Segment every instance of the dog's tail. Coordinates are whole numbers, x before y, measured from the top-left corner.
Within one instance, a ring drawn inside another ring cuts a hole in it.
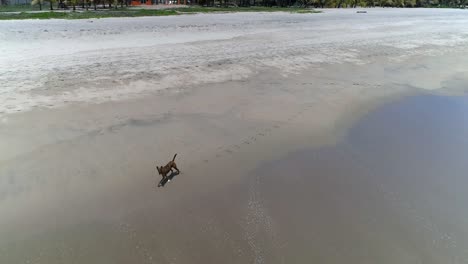
[[[172,161],[174,161],[177,155],[177,152],[174,156]]]

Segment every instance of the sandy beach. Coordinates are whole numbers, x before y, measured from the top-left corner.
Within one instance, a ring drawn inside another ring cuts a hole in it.
[[[430,259],[426,249],[414,254],[414,249],[402,247],[394,250],[393,258],[377,253],[351,256],[337,247],[326,254],[313,254],[323,249],[314,246],[325,234],[319,231],[325,220],[309,225],[297,222],[299,228],[309,228],[307,238],[294,237],[294,221],[284,221],[284,215],[269,214],[267,205],[281,197],[290,197],[296,189],[290,186],[282,190],[273,176],[268,189],[255,176],[264,165],[278,162],[296,151],[333,147],[343,141],[351,128],[364,116],[386,103],[416,94],[461,95],[468,87],[468,28],[467,10],[435,9],[369,9],[367,15],[350,10],[325,10],[318,14],[263,13],[208,14],[122,19],[0,21],[0,263],[307,263],[311,260],[322,263],[407,263],[466,263],[465,253],[444,251],[439,259]],[[155,167],[170,160],[178,152],[176,161],[182,172],[163,188],[156,187],[160,178]],[[374,244],[376,237],[361,239],[357,231],[348,233],[347,242],[360,241],[364,247]],[[331,213],[334,217],[353,216],[342,207],[340,213]],[[302,258],[288,248],[288,244],[300,252],[310,252]],[[333,193],[334,184],[328,184],[324,193]],[[337,230],[346,229],[346,223],[338,222]]]

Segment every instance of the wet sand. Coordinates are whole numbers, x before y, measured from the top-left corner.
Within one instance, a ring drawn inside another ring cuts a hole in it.
[[[366,39],[368,27],[347,10],[325,15],[321,32],[336,28],[321,39],[310,29],[317,20],[285,14],[232,16],[240,21],[247,16],[254,25],[247,32],[233,31],[244,36],[220,40],[217,34],[234,25],[210,23],[211,19],[219,22],[220,16],[201,16],[200,26],[214,34],[200,34],[184,27],[193,18],[179,17],[175,22],[195,40],[190,39],[178,46],[144,53],[138,50],[127,57],[118,49],[135,36],[127,32],[134,27],[120,21],[106,20],[95,26],[90,25],[91,36],[117,45],[116,49],[87,51],[86,33],[75,36],[81,22],[50,23],[61,29],[72,30],[62,35],[76,41],[79,51],[43,49],[48,55],[28,60],[10,51],[7,64],[2,60],[1,77],[9,83],[0,98],[16,107],[2,109],[0,120],[0,263],[266,263],[309,262],[378,261],[443,263],[452,251],[440,249],[434,258],[425,243],[436,238],[435,232],[423,237],[403,231],[413,226],[412,214],[401,209],[407,198],[397,194],[399,181],[381,181],[355,169],[355,156],[349,159],[348,152],[355,151],[365,158],[383,149],[362,149],[357,133],[372,138],[377,121],[362,121],[371,127],[359,129],[361,118],[386,103],[398,102],[402,97],[427,93],[443,95],[465,94],[468,82],[465,41],[466,34],[452,26],[464,21],[460,11],[444,11],[437,17],[439,36],[425,31],[417,36],[412,34],[432,19],[433,11],[379,11],[366,21],[378,22],[373,41]],[[166,162],[177,152],[177,161],[182,172],[163,188],[157,188],[156,166]],[[334,22],[344,18],[355,31],[342,41]],[[168,31],[157,20],[133,20],[138,24],[148,22],[151,26],[140,28],[143,37],[154,29]],[[400,233],[375,231],[379,227],[396,230],[394,216],[403,216]],[[416,15],[409,31],[396,19],[408,14]],[[272,42],[264,37],[272,26],[285,25]],[[225,43],[238,48],[205,57],[211,46],[221,50]],[[381,28],[392,29],[391,43],[400,43],[400,47],[384,47],[389,38],[379,32]],[[440,229],[445,220],[432,220],[425,209],[417,213]],[[355,183],[371,187],[368,192],[353,192],[346,187]],[[317,181],[293,171],[320,171]],[[372,169],[391,174],[392,168],[385,163]],[[268,47],[289,37],[291,41],[281,42],[273,57]],[[292,38],[286,33],[294,26],[303,38]],[[117,26],[123,35],[107,37],[112,26]],[[174,75],[185,63],[191,64],[185,75]],[[29,40],[37,38],[33,29],[30,33],[16,35]],[[155,77],[145,66],[170,65],[167,69],[154,68]],[[380,221],[388,214],[388,222],[373,223],[371,210]],[[49,43],[60,40],[61,35],[54,31]],[[283,183],[285,174],[291,179],[303,184]],[[302,158],[288,155],[306,149]],[[220,63],[218,76],[212,68],[213,63]],[[122,76],[120,85],[111,81],[114,76]],[[24,67],[36,73],[25,78]],[[197,37],[216,37],[211,43]],[[22,47],[11,45],[3,48],[11,51]],[[82,71],[91,63],[96,71]],[[418,151],[421,142],[415,141],[411,146]],[[311,214],[314,210],[322,213],[320,219]],[[348,170],[353,176],[340,181]],[[451,229],[440,230],[452,238]],[[349,236],[338,243],[341,232]],[[341,152],[343,142],[352,146]],[[460,262],[464,255],[454,250]],[[442,109],[431,102],[434,112]],[[136,71],[120,75],[126,68]],[[184,77],[169,81],[166,76]],[[192,80],[190,73],[203,78]],[[97,63],[89,59],[97,54]],[[341,196],[332,196],[338,188]],[[399,105],[403,112],[412,110]],[[400,119],[403,128],[410,126]],[[396,136],[395,142],[407,137]],[[464,245],[462,237],[455,242]],[[400,199],[390,206],[391,199]],[[329,162],[334,166],[321,168]],[[386,113],[377,119],[387,119]],[[34,46],[25,50],[33,53]],[[450,49],[439,49],[453,44]]]
[[[244,263],[303,263],[307,262],[348,263],[461,263],[466,259],[468,238],[465,205],[468,201],[465,191],[467,166],[468,98],[427,95],[415,95],[393,99],[362,116],[341,139],[327,146],[309,148],[302,144],[303,149],[262,162],[254,156],[261,152],[266,157],[272,142],[261,138],[232,152],[222,152],[204,167],[181,168],[185,171],[163,188],[156,188],[157,178],[147,174],[143,180],[132,171],[135,178],[123,187],[119,174],[112,176],[117,183],[106,187],[108,192],[95,197],[94,186],[87,184],[88,190],[78,186],[81,195],[73,196],[73,187],[49,208],[39,201],[39,208],[28,207],[34,211],[25,219],[19,216],[22,212],[11,210],[15,224],[23,229],[2,233],[2,257],[10,262],[61,263],[64,259],[68,263],[199,263],[203,262]],[[284,137],[279,128],[270,135],[274,141]],[[309,135],[306,140],[323,139],[323,136]],[[282,149],[287,152],[288,148],[283,144]]]
[[[262,209],[263,215],[258,219],[268,222],[274,229],[259,229],[257,238],[284,245],[274,251],[288,262],[301,263],[312,262],[345,263],[464,263],[468,257],[468,224],[465,206],[468,201],[466,193],[468,164],[468,142],[466,136],[468,129],[468,97],[413,96],[390,103],[367,115],[351,128],[345,138],[335,146],[297,152],[283,159],[265,164],[251,174],[257,187],[252,198]],[[274,256],[269,251],[267,256]]]

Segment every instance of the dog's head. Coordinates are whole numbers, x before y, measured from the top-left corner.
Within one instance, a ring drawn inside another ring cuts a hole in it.
[[[162,166],[160,167],[157,166],[156,168],[157,168],[159,174],[161,175],[162,173]]]

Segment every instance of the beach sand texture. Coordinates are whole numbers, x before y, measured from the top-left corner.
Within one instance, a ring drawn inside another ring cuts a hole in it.
[[[293,237],[295,224],[268,212],[268,201],[276,201],[272,195],[262,199],[261,192],[267,193],[255,173],[264,164],[282,159],[300,150],[334,146],[344,140],[350,127],[371,111],[402,96],[419,94],[462,95],[468,86],[468,23],[468,13],[464,10],[440,9],[376,9],[358,15],[354,10],[326,10],[317,14],[264,13],[208,14],[122,19],[0,21],[0,263],[306,263],[310,260],[325,263],[376,263],[464,263],[464,252],[443,251],[440,259],[431,259],[426,247],[407,245],[392,249],[394,259],[370,246],[380,238],[349,231],[346,221],[330,221],[354,237],[346,239],[374,249],[371,254],[352,255],[344,246],[331,243],[326,254],[318,253],[321,238],[320,221],[307,227],[307,238]],[[155,165],[163,165],[171,159],[178,152],[176,161],[182,172],[163,188],[156,188],[160,179]],[[275,185],[268,190],[278,190],[278,198],[294,192],[294,188]],[[333,207],[332,216],[354,216],[347,208]],[[296,251],[282,251],[288,244],[304,245]],[[287,252],[307,252],[306,258]],[[297,227],[305,228],[298,218]]]

